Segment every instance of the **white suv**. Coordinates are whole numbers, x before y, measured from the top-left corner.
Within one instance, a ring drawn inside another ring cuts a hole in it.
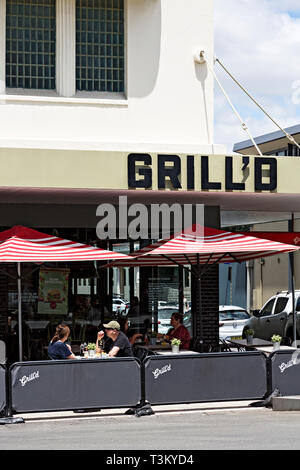
[[[245,331],[250,328],[254,330],[254,336],[261,339],[270,340],[274,334],[282,336],[284,344],[290,344],[293,340],[293,325],[292,292],[288,291],[282,291],[271,297],[264,305],[261,310],[253,312],[253,317],[245,323],[243,332],[243,336],[245,336]],[[296,317],[297,339],[300,338],[300,290],[295,290],[295,309],[297,313]]]

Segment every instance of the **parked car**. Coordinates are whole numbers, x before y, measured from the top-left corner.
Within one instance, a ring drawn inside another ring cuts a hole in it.
[[[292,292],[288,291],[281,291],[269,299],[264,305],[261,310],[257,310],[253,312],[253,316],[245,323],[243,331],[243,337],[245,337],[245,333],[247,329],[253,329],[255,337],[269,341],[274,334],[279,335],[283,338],[282,342],[285,344],[291,344],[293,337]],[[295,309],[297,313],[296,318],[297,338],[300,338],[300,290],[295,290]]]
[[[158,314],[157,318],[158,326],[158,333],[166,334],[171,327],[170,321],[171,317],[174,312],[179,312],[178,304],[171,304],[168,302],[160,301],[158,305]],[[154,316],[148,315],[142,315],[137,317],[129,317],[129,323],[131,328],[135,330],[143,330],[147,321],[149,326],[154,323]],[[183,324],[191,331],[191,311],[184,313],[183,320]]]
[[[242,339],[244,327],[246,323],[250,318],[249,313],[243,308],[238,306],[226,305],[219,305],[219,335],[220,339],[224,340],[229,339]]]
[[[158,307],[158,332],[162,334],[167,334],[168,331],[171,327],[170,323],[171,317],[174,312],[178,313],[179,311],[178,306],[174,305],[166,305],[162,307]]]
[[[126,315],[126,314],[128,310],[127,304],[123,299],[117,298],[113,298],[112,306],[113,312],[116,317],[120,315]]]

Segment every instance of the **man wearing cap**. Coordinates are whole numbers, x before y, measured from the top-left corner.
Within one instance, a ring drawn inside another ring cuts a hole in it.
[[[116,321],[112,320],[107,324],[103,324],[104,329],[105,328],[107,336],[111,339],[113,343],[108,355],[112,357],[128,357],[133,356],[132,348],[130,343],[127,337],[120,329],[120,324]],[[98,345],[98,340],[102,340],[105,334],[103,331],[99,331],[97,337],[96,348],[96,352],[100,352],[100,349]]]

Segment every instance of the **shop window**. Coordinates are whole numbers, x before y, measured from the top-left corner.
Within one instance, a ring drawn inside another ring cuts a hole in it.
[[[113,92],[124,92],[124,0],[76,0],[76,89],[80,91]]]
[[[56,19],[55,0],[7,0],[6,5],[6,87],[11,88],[40,89],[55,89],[55,51],[56,29]]]

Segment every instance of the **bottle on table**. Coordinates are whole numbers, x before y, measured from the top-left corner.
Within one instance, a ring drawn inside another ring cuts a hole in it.
[[[97,343],[98,349],[99,347],[102,353],[104,350],[104,339],[102,338],[103,339],[98,339],[97,341],[98,345]]]

